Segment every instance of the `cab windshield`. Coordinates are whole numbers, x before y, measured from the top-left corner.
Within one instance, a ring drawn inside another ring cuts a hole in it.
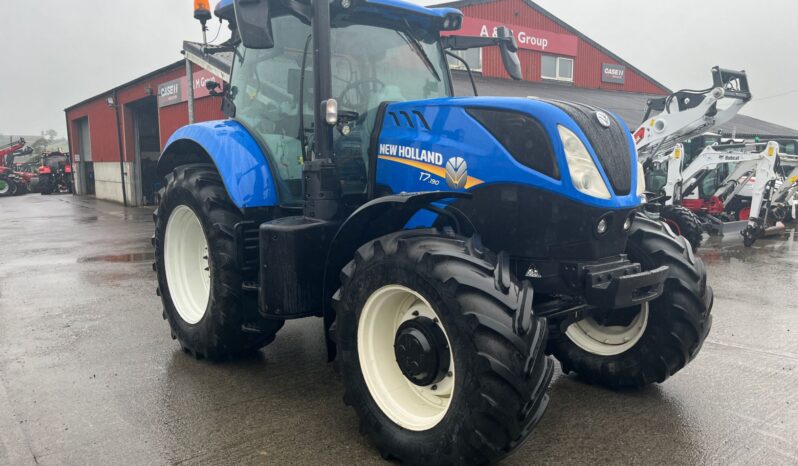
[[[370,135],[375,123],[377,110],[381,102],[427,99],[452,95],[446,61],[435,37],[417,37],[409,30],[397,30],[362,24],[334,24],[331,35],[332,58],[331,63],[333,97],[339,102],[339,113],[352,112],[357,116],[345,135],[334,131],[334,152],[344,194],[365,193]],[[313,145],[313,65],[311,28],[293,16],[284,16],[272,19],[275,47],[265,50],[250,50],[240,46],[235,60],[231,82],[233,102],[236,106],[236,118],[258,137],[267,150],[274,173],[280,185],[281,199],[285,204],[301,200],[301,182],[303,143],[308,152]],[[304,103],[300,114],[300,99]],[[303,57],[305,73],[302,77]]]

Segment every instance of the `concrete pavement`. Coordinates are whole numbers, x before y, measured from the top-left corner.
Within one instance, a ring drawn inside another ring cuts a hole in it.
[[[326,361],[321,320],[311,319],[289,322],[273,344],[249,359],[228,364],[213,364],[188,358],[170,337],[155,290],[155,275],[151,269],[152,212],[74,197],[31,195],[0,199],[0,464],[369,464],[382,462],[375,448],[358,432],[356,414],[342,404],[342,384]],[[590,386],[558,373],[551,387],[549,410],[533,435],[505,464],[798,464],[798,243],[790,231],[778,239],[762,240],[751,250],[736,242],[714,243],[701,250],[716,294],[713,329],[700,355],[692,364],[664,384],[637,391],[618,393]]]

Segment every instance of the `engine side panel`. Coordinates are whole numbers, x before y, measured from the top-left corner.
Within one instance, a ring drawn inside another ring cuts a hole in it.
[[[163,175],[163,167],[168,166],[169,158],[175,156],[177,148],[180,144],[190,141],[202,147],[215,164],[233,202],[240,208],[265,207],[279,205],[279,191],[266,157],[255,139],[241,124],[233,120],[221,120],[200,123],[184,126],[174,133],[167,143],[158,164],[158,171]]]

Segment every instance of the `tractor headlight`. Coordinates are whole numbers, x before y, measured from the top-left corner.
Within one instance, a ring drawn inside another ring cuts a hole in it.
[[[642,163],[638,162],[637,167],[637,194],[640,198],[644,195],[646,187],[645,180],[645,174],[644,169]]]
[[[558,126],[559,134],[563,145],[567,163],[571,176],[572,181],[576,189],[583,193],[597,198],[606,199],[611,199],[611,195],[596,165],[587,149],[578,136],[568,129],[562,126]]]

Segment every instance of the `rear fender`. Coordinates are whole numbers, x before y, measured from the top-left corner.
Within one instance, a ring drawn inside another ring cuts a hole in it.
[[[185,126],[177,130],[168,141],[158,162],[157,169],[159,176],[163,178],[177,166],[189,163],[213,163],[221,176],[227,191],[235,205],[240,208],[265,207],[278,205],[279,195],[276,183],[266,157],[256,140],[241,124],[233,120],[221,120],[199,123]]]

